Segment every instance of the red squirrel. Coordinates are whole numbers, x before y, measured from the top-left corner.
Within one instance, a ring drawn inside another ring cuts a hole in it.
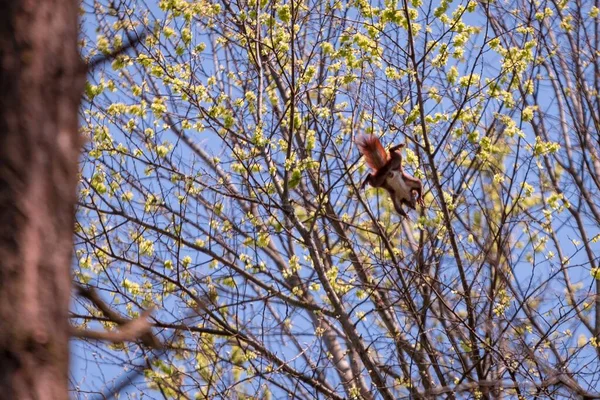
[[[402,157],[399,149],[403,148],[406,144],[401,144],[393,146],[389,149],[389,155],[385,150],[379,139],[373,135],[359,135],[355,141],[361,154],[365,157],[367,163],[375,173],[369,173],[361,185],[362,190],[369,182],[373,187],[385,189],[390,195],[395,209],[403,218],[408,216],[401,206],[404,204],[414,210],[417,201],[422,208],[424,206],[422,190],[423,186],[420,180],[404,172],[402,166]],[[418,196],[413,198],[413,192]]]

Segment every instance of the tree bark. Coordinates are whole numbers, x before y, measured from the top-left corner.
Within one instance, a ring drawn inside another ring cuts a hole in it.
[[[69,324],[68,317],[71,282],[70,271],[80,143],[78,136],[78,110],[86,72],[77,50],[79,1],[37,0],[0,0],[0,397],[7,399],[68,399]]]

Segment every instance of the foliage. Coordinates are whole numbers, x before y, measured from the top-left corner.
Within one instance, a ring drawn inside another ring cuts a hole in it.
[[[88,59],[115,51],[147,32],[139,43],[90,75],[82,117],[82,132],[88,139],[83,160],[76,237],[75,280],[96,287],[115,308],[135,318],[142,308],[157,307],[153,322],[166,350],[152,353],[140,345],[79,344],[99,349],[98,369],[104,362],[127,366],[124,375],[146,381],[138,390],[168,398],[396,398],[440,395],[482,397],[544,395],[596,392],[600,316],[598,266],[600,159],[599,9],[573,1],[407,1],[207,1],[163,0],[86,3],[81,48]],[[358,189],[367,170],[352,141],[360,132],[378,135],[386,145],[406,141],[405,168],[426,182],[426,207],[401,220],[383,191]],[[76,324],[102,320],[92,306],[81,301],[75,306]]]

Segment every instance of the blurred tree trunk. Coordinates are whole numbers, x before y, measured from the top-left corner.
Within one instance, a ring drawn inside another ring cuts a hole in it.
[[[78,128],[78,111],[85,73],[77,48],[78,30],[78,1],[18,1],[0,0],[0,397],[7,399],[68,399],[68,350],[69,331],[68,316],[71,278],[70,272],[79,151]]]

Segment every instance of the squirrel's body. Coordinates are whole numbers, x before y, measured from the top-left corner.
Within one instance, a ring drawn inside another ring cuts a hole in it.
[[[395,171],[390,171],[387,176],[385,181],[385,185],[392,189],[396,195],[400,198],[408,201],[412,200],[412,195],[411,193],[412,189],[403,178],[402,173]]]
[[[423,207],[422,190],[422,182],[418,179],[404,172],[402,166],[402,156],[398,150],[404,146],[404,144],[396,145],[391,147],[388,154],[377,137],[373,135],[362,135],[357,138],[356,143],[361,153],[365,158],[368,165],[373,169],[374,173],[368,175],[360,187],[364,188],[368,182],[371,186],[385,189],[390,195],[396,211],[403,216],[408,216],[402,208],[403,203],[409,207],[414,210],[417,201]],[[417,198],[413,197],[413,192],[417,194]]]

